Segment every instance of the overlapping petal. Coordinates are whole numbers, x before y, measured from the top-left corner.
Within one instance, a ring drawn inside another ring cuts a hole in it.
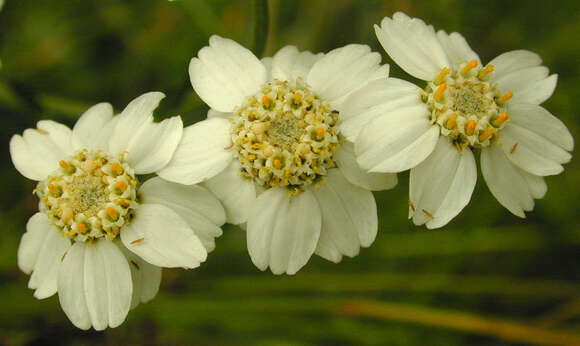
[[[171,160],[164,169],[158,172],[161,177],[170,181],[188,185],[195,184],[210,179],[225,169],[233,159],[233,155],[229,148],[231,148],[231,135],[230,131],[231,125],[229,121],[218,117],[205,120],[188,127],[183,132],[183,136]]]
[[[75,326],[82,329],[88,329],[92,326],[96,330],[103,330],[108,327],[116,327],[124,321],[130,308],[133,288],[129,264],[119,248],[111,241],[99,241],[90,245],[78,242],[71,247],[64,259],[59,270],[58,283],[59,299],[64,312]]]
[[[81,116],[74,125],[72,133],[72,146],[76,152],[83,149],[108,151],[108,142],[117,121],[111,122],[113,115],[113,107],[108,103],[100,103],[91,107],[86,111]]]
[[[498,145],[493,145],[482,150],[481,155],[481,169],[485,180],[489,189],[494,196],[505,208],[518,217],[525,218],[525,211],[531,211],[534,206],[534,198],[542,198],[547,189],[544,180],[540,177],[528,173],[518,168],[509,161],[504,152]]]
[[[57,281],[58,271],[62,257],[70,247],[70,242],[67,238],[63,238],[58,230],[55,226],[51,225],[46,215],[42,213],[37,213],[27,222],[27,231],[22,237],[18,252],[18,264],[21,270],[28,274],[32,273],[27,287],[35,290],[34,296],[39,299],[43,299],[52,296],[57,290]]]
[[[300,51],[294,46],[286,46],[279,50],[274,56],[272,60],[272,68],[271,77],[283,81],[291,81],[293,82],[300,78],[305,81],[313,65],[325,55],[321,53],[315,54],[308,51]]]
[[[58,168],[58,162],[66,157],[66,153],[62,151],[58,144],[53,141],[51,134],[44,130],[26,129],[22,136],[18,135],[14,135],[10,141],[10,152],[13,164],[18,171],[24,176],[29,179],[39,181],[45,179],[47,176]],[[71,140],[69,135],[68,140]]]
[[[307,83],[315,93],[331,104],[334,108],[339,108],[344,98],[369,82],[378,78],[388,78],[388,65],[381,66],[380,63],[381,58],[379,53],[371,52],[370,47],[365,45],[351,44],[346,46],[332,50],[326,54],[313,65],[307,77]]]
[[[207,256],[207,251],[200,240],[186,222],[174,211],[168,207],[160,204],[140,204],[135,211],[136,216],[129,225],[125,226],[121,234],[121,239],[125,247],[151,264],[162,267],[172,267],[195,268],[205,261]]]
[[[334,158],[341,172],[350,183],[368,190],[374,191],[392,189],[397,183],[397,175],[394,173],[368,173],[361,169],[356,159],[354,151],[354,144],[345,140],[341,144],[339,149],[334,156]]]
[[[414,167],[425,159],[433,150],[439,137],[439,128],[431,124],[428,119],[429,111],[425,105],[418,105],[394,110],[383,115],[368,123],[360,133],[355,144],[355,151],[357,155],[359,164],[362,168],[371,172],[385,172],[396,173]]]
[[[339,126],[341,133],[349,140],[354,142],[363,127],[371,121],[389,112],[404,108],[423,104],[420,99],[421,89],[411,83],[395,78],[385,78],[370,82],[365,86],[351,94],[345,101],[341,110],[340,117],[341,122]]]
[[[380,27],[375,24],[375,31],[378,39],[385,50],[394,61],[408,73],[417,78],[428,81],[433,80],[443,67],[451,67],[448,59],[438,39],[432,26],[427,26],[421,19],[408,17],[405,13],[398,12],[393,15],[393,18],[385,17],[382,21]]]
[[[186,222],[203,244],[209,253],[215,248],[215,243],[214,238],[221,236],[222,232],[220,226],[224,224],[226,220],[226,215],[224,209],[216,197],[204,188],[200,186],[186,186],[174,183],[168,182],[160,178],[156,177],[145,182],[142,186],[139,191],[142,197],[142,202],[148,204],[160,204],[170,208],[175,212]]]
[[[542,61],[538,54],[525,50],[516,50],[501,54],[488,63],[494,66],[494,72],[491,76],[491,82],[495,82],[499,79],[508,74],[523,69],[540,65]]]
[[[333,169],[328,172],[325,184],[313,191],[320,207],[322,218],[322,226],[319,240],[316,249],[316,254],[330,261],[339,262],[343,255],[351,257],[358,255],[361,246],[368,247],[374,242],[378,228],[376,205],[372,192],[350,184],[338,169]]]
[[[308,191],[303,192],[296,196],[288,197],[286,189],[278,188],[272,188],[263,193],[258,197],[249,217],[246,230],[248,251],[253,262],[259,269],[264,270],[269,267],[274,274],[294,274],[307,263],[315,250],[320,236],[322,219],[319,205],[312,193]]]
[[[254,182],[252,180],[244,178],[240,175],[241,165],[238,160],[233,160],[228,167],[219,174],[204,183],[206,187],[216,195],[223,205],[226,212],[227,222],[233,224],[240,224],[247,221],[250,211],[256,200],[256,190]]]
[[[209,45],[201,49],[196,57],[191,60],[189,67],[189,73],[192,85],[197,94],[212,108],[222,112],[231,112],[244,101],[246,97],[253,95],[263,86],[266,81],[267,72],[264,64],[247,49],[232,40],[213,35],[209,41]]]
[[[119,245],[129,265],[131,273],[132,285],[131,309],[135,308],[140,303],[144,303],[148,302],[154,298],[158,292],[162,276],[162,268],[151,264],[127,249],[121,243]]]
[[[153,112],[165,96],[162,92],[148,92],[136,98],[130,102],[118,117],[117,122],[113,130],[109,140],[109,154],[116,156],[127,152],[130,146],[131,142],[140,131],[142,127],[146,126],[153,122]]]
[[[449,34],[442,30],[437,31],[437,37],[447,56],[449,61],[454,69],[457,70],[461,63],[466,63],[475,60],[481,65],[481,61],[479,57],[471,48],[463,36],[456,32]]]
[[[430,229],[441,227],[445,225],[458,214],[469,202],[477,180],[477,169],[473,154],[468,147],[461,152],[452,144],[448,138],[441,137],[431,155],[420,164],[411,170],[410,179],[410,214],[413,218],[413,222],[417,225],[425,224]]]

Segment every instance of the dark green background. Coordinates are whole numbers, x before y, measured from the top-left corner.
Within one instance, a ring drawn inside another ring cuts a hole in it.
[[[257,270],[248,257],[243,230],[227,226],[207,262],[196,270],[164,270],[163,284],[156,299],[131,311],[123,326],[103,332],[75,330],[61,310],[56,296],[38,302],[26,287],[28,278],[16,266],[17,246],[27,220],[35,211],[34,183],[20,176],[10,163],[8,139],[41,119],[53,119],[71,125],[89,105],[108,100],[120,111],[131,99],[149,90],[160,90],[168,94],[157,114],[158,118],[181,114],[187,126],[201,119],[207,109],[191,89],[187,72],[188,62],[207,41],[210,34],[217,33],[252,47],[252,2],[181,0],[174,2],[159,0],[112,1],[8,0],[0,15],[0,103],[2,156],[0,190],[0,344],[78,344],[313,345],[437,345],[541,342],[559,337],[580,338],[580,290],[579,163],[574,158],[562,175],[547,178],[549,191],[524,221],[512,215],[495,201],[480,177],[472,201],[455,220],[442,230],[430,231],[407,222],[408,173],[400,175],[400,184],[393,190],[376,193],[380,222],[379,235],[371,248],[337,265],[315,257],[294,277],[281,277]],[[556,93],[544,106],[565,122],[576,139],[579,133],[580,57],[580,1],[449,0],[445,1],[299,1],[270,1],[270,33],[266,47],[266,56],[289,43],[304,50],[325,51],[350,43],[367,43],[391,63],[376,41],[372,25],[399,10],[422,18],[439,29],[461,32],[484,62],[507,50],[526,49],[539,53],[552,72],[560,74]],[[391,76],[408,78],[397,66],[391,64]],[[477,329],[481,318],[493,324]],[[533,329],[519,331],[521,324]],[[496,334],[507,327],[504,337]]]

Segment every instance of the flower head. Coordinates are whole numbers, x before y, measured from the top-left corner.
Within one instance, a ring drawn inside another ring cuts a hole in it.
[[[161,277],[161,267],[176,267],[195,268],[206,259],[207,252],[214,247],[213,238],[222,234],[219,226],[225,222],[225,213],[218,200],[207,190],[198,186],[183,187],[155,177],[140,184],[138,175],[153,173],[163,168],[171,158],[182,136],[183,126],[178,116],[154,124],[152,113],[164,95],[153,91],[132,101],[119,116],[114,116],[111,105],[104,103],[93,106],[83,114],[72,129],[52,121],[39,121],[36,129],[29,129],[11,139],[10,148],[13,163],[19,172],[38,183],[35,192],[39,199],[39,212],[30,218],[18,251],[19,268],[31,275],[29,286],[39,300],[58,292],[62,308],[73,324],[82,329],[115,327],[123,322],[130,308],[150,300],[156,295]]]
[[[364,45],[351,45],[323,54],[300,52],[293,46],[284,47],[271,58],[259,60],[248,50],[231,40],[213,36],[208,47],[202,48],[190,64],[189,71],[193,88],[211,108],[208,119],[187,128],[172,160],[159,174],[165,179],[185,184],[205,183],[221,200],[225,207],[228,221],[235,224],[247,223],[248,250],[255,265],[263,270],[269,267],[276,274],[284,273],[293,274],[306,264],[313,253],[338,263],[343,255],[356,256],[361,246],[370,246],[377,233],[376,205],[370,190],[392,188],[397,182],[394,174],[366,174],[360,170],[354,157],[353,145],[340,134],[343,102],[347,96],[368,82],[388,76],[388,66],[380,66],[380,56]]]
[[[534,198],[542,198],[547,189],[543,176],[557,174],[563,171],[562,164],[570,161],[573,140],[568,130],[560,121],[539,105],[550,97],[556,85],[557,75],[550,75],[537,54],[522,50],[503,53],[485,66],[459,33],[436,32],[422,21],[399,12],[383,20],[380,27],[375,25],[377,37],[391,58],[408,73],[427,82],[424,90],[403,80],[391,79],[373,82],[353,95],[347,102],[349,112],[353,114],[343,126],[347,137],[356,138],[356,152],[360,166],[371,172],[399,172],[411,168],[409,214],[417,225],[426,224],[429,229],[444,226],[468,204],[475,185],[477,176],[473,151],[481,148],[481,162],[483,175],[491,191],[501,204],[517,216],[525,217],[524,211],[533,210]]]

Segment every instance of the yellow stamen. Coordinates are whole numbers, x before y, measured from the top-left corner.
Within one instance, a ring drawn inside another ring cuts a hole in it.
[[[454,113],[447,119],[446,126],[449,129],[455,128],[456,124],[456,120],[458,116],[456,113]]]
[[[268,105],[270,102],[270,100],[268,96],[264,95],[262,98],[262,102],[264,105]]]
[[[282,167],[282,163],[280,159],[274,159],[273,162],[274,167],[278,169],[280,169]]]
[[[513,97],[513,93],[511,92],[507,92],[506,94],[496,100],[496,102],[501,104],[506,102],[512,98]]]
[[[431,219],[434,219],[434,217],[431,213],[424,209],[422,209],[423,213],[428,217]]]
[[[319,141],[320,140],[324,139],[324,135],[325,131],[323,128],[320,128],[316,130],[316,137]]]
[[[116,210],[114,208],[110,207],[105,210],[110,218],[115,220],[118,219],[118,214]]]
[[[494,126],[499,127],[508,120],[509,116],[509,114],[507,113],[502,113],[501,115],[492,122]]]
[[[123,181],[119,181],[116,183],[116,187],[122,192],[124,192],[127,188],[127,184]]]
[[[442,83],[438,88],[435,93],[434,98],[436,101],[440,101],[443,97],[443,95],[447,87],[447,85],[446,83]]]
[[[466,132],[468,135],[472,135],[474,132],[475,128],[477,124],[475,120],[470,120],[467,125],[466,128]]]
[[[484,131],[484,132],[480,134],[479,139],[480,142],[484,142],[485,141],[492,136],[495,132],[494,128],[490,126]]]
[[[489,64],[483,69],[479,72],[478,77],[479,79],[483,79],[487,77],[488,75],[494,71],[494,65]]]
[[[69,169],[70,167],[70,166],[66,161],[62,160],[58,162],[60,163],[59,164],[61,168],[65,169]]]
[[[474,68],[478,65],[478,61],[477,60],[473,60],[468,63],[468,64],[464,66],[462,70],[462,74],[465,75]]]
[[[117,175],[119,175],[123,174],[124,171],[122,167],[119,163],[113,163],[111,166],[112,171]]]
[[[58,192],[58,190],[55,185],[51,183],[51,184],[48,185],[48,188],[50,192],[54,194]]]
[[[444,81],[447,76],[451,71],[450,69],[445,67],[445,68],[442,69],[440,73],[436,78],[435,80],[435,84],[439,85],[440,84]]]
[[[83,223],[81,223],[77,225],[78,231],[81,233],[83,233],[87,231],[87,226]]]

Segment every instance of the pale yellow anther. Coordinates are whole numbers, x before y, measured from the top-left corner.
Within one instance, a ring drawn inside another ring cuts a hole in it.
[[[294,96],[294,102],[295,104],[299,104],[302,100],[303,96],[301,93],[295,93]]]
[[[268,146],[265,146],[262,150],[263,155],[267,158],[271,157],[273,155],[273,151],[272,147]]]
[[[499,127],[509,119],[509,114],[504,112],[499,117],[492,121],[493,125],[497,127]]]
[[[117,188],[117,189],[121,191],[122,192],[124,192],[127,188],[127,184],[123,181],[119,181],[115,184]]]
[[[66,207],[62,209],[61,216],[61,220],[66,223],[68,223],[72,218],[74,214],[73,211],[73,209],[69,207]]]
[[[451,129],[455,128],[456,124],[456,120],[458,116],[457,113],[453,113],[447,120],[446,124],[446,128]]]
[[[443,97],[445,91],[447,87],[447,85],[448,84],[444,83],[439,86],[434,95],[434,99],[437,101],[441,101]]]
[[[451,71],[449,68],[445,67],[446,68],[443,68],[438,76],[437,76],[435,80],[435,84],[439,85],[440,84],[444,81],[447,76]]]
[[[122,167],[119,163],[113,163],[111,166],[111,168],[114,174],[116,175],[120,175],[124,173],[124,171]]]
[[[310,151],[309,146],[309,145],[305,143],[302,143],[298,145],[297,150],[298,154],[303,155],[305,155]]]
[[[478,65],[478,61],[477,60],[473,60],[471,61],[463,67],[462,71],[461,71],[463,75],[465,75],[467,74],[474,68]]]
[[[495,132],[495,130],[493,127],[489,126],[484,132],[479,135],[479,141],[483,142],[490,138]]]
[[[478,77],[480,79],[485,79],[488,75],[494,71],[494,65],[490,64],[489,63],[486,67],[479,72]]]
[[[274,159],[273,162],[274,167],[278,169],[280,169],[282,167],[282,163],[280,159]]]
[[[262,122],[258,123],[252,124],[250,128],[252,132],[256,135],[258,135],[262,134],[266,131],[268,127],[266,123],[263,123]]]
[[[511,92],[507,92],[506,94],[496,100],[496,102],[501,104],[506,102],[512,98],[513,97],[513,93]]]
[[[475,128],[477,124],[478,123],[474,120],[470,120],[467,124],[465,130],[467,135],[472,135],[474,132]]]

